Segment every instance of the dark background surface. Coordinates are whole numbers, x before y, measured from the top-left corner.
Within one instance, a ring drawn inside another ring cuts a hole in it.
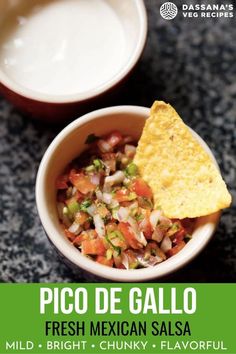
[[[184,19],[180,14],[172,21],[163,20],[159,13],[160,1],[146,0],[149,20],[149,30],[146,48],[136,70],[117,96],[112,95],[107,105],[133,104],[137,105],[150,106],[155,99],[162,99],[172,104],[189,126],[196,130],[212,149],[220,166],[224,178],[234,198],[233,206],[224,212],[214,238],[206,248],[192,263],[163,281],[184,282],[232,282],[236,280],[236,129],[236,27],[235,18],[207,19]],[[0,282],[65,282],[86,281],[82,274],[76,275],[60,261],[49,243],[41,226],[37,213],[34,194],[35,178],[39,163],[48,145],[61,128],[57,127],[48,127],[25,117],[2,98],[0,98],[0,215]]]

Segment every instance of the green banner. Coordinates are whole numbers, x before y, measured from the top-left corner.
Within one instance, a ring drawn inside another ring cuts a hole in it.
[[[135,352],[146,353],[236,353],[236,284],[103,284],[0,284],[0,353],[131,353]]]

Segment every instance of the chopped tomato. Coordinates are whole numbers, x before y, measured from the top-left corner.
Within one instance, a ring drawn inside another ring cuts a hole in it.
[[[67,189],[68,187],[69,178],[68,174],[66,174],[59,176],[56,180],[56,188],[60,190],[63,189]]]
[[[88,240],[84,240],[82,243],[82,253],[88,255],[97,255],[101,256],[105,255],[106,251],[106,249],[104,243],[102,239],[96,238],[97,239]]]
[[[86,232],[82,232],[80,235],[76,236],[77,237],[73,240],[73,244],[76,246],[80,246],[82,242],[89,239],[89,234]]]
[[[69,178],[71,182],[82,194],[86,194],[90,192],[95,190],[96,186],[90,181],[89,177],[81,173],[76,173],[76,171],[75,170],[71,170],[69,177]]]
[[[186,232],[187,233],[191,234],[193,232],[194,224],[195,219],[192,219],[186,218],[182,220],[181,219],[181,223],[184,228],[185,228]]]
[[[142,229],[141,227],[140,230],[143,231],[143,233],[146,239],[152,239],[153,229],[151,224],[147,219],[147,222],[144,228]]]
[[[130,225],[128,224],[130,223],[120,222],[118,226],[118,228],[124,236],[128,244],[134,249],[138,249],[143,248],[143,245],[136,239],[135,234]]]
[[[128,189],[122,188],[123,189],[118,189],[120,190],[116,191],[115,195],[115,199],[119,202],[122,202],[129,201],[130,191]]]
[[[89,234],[89,239],[93,239],[98,238],[98,235],[95,229],[91,229],[87,231],[88,236]]]
[[[152,193],[151,189],[145,181],[139,178],[136,178],[132,185],[132,188],[137,195],[140,196],[148,198],[152,198]]]
[[[107,143],[111,146],[113,147],[120,143],[121,142],[123,138],[120,132],[118,131],[113,131],[113,132],[109,134],[109,135],[106,139]]]
[[[167,252],[167,256],[170,257],[176,254],[186,245],[184,241],[180,241],[177,245],[172,248]]]
[[[174,234],[173,243],[178,244],[183,240],[186,235],[186,230],[183,228],[181,229]]]
[[[84,196],[81,192],[77,191],[75,194],[78,202],[79,200],[80,202],[84,200]]]
[[[107,257],[102,256],[98,256],[97,255],[96,260],[98,263],[111,267],[112,267],[114,263],[113,258],[109,259],[105,258]]]
[[[68,230],[69,229],[65,229],[64,232],[66,236],[70,241],[74,241],[74,240],[76,237],[76,235]]]
[[[83,224],[83,228],[86,230],[90,229],[91,225],[89,220],[88,220]]]
[[[116,266],[118,269],[126,269],[124,265],[122,263]]]

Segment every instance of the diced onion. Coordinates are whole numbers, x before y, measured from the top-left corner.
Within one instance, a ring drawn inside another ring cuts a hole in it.
[[[155,256],[151,256],[150,258],[150,262],[154,264],[152,265],[158,264],[156,263],[161,263],[164,259],[161,257],[157,255]]]
[[[81,229],[80,225],[76,222],[73,222],[73,223],[69,228],[68,230],[72,233],[74,233],[76,235],[80,233]]]
[[[119,184],[119,183],[123,182],[124,178],[125,180],[125,176],[124,172],[120,171],[116,171],[113,175],[105,177],[104,184],[104,186],[108,185],[111,186],[115,184]]]
[[[128,185],[130,183],[130,179],[126,177],[123,182],[125,184],[123,185]]]
[[[167,229],[172,225],[172,221],[166,217],[162,215],[160,217],[160,224],[161,224],[163,228],[164,226],[166,230]]]
[[[131,217],[129,217],[128,220],[127,220],[131,227],[134,233],[136,240],[145,246],[146,246],[147,242],[147,241],[143,233],[144,232],[140,232],[137,222]]]
[[[97,191],[96,192],[96,196],[98,200],[104,202],[106,204],[110,205],[112,202],[113,201],[112,194],[110,193],[105,192],[103,193],[99,190]]]
[[[165,253],[171,249],[172,247],[172,243],[169,237],[167,236],[165,236],[162,242],[160,247],[164,253]]]
[[[145,219],[141,220],[140,224],[139,222],[139,227],[141,230],[145,230],[148,225],[148,221],[147,218],[143,218]]]
[[[156,226],[159,220],[160,220],[161,212],[160,210],[153,210],[150,215],[150,222],[153,228],[155,229]]]
[[[147,245],[147,241],[142,231],[141,233],[140,231],[139,236],[140,234],[139,243],[140,241],[142,245],[143,244],[145,247]]]
[[[99,201],[103,201],[103,193],[99,190],[96,191],[96,196]]]
[[[128,257],[124,252],[122,255],[122,264],[126,267],[124,268],[129,269],[129,261]]]
[[[72,196],[75,195],[76,191],[77,193],[77,188],[74,186],[72,189]]]
[[[136,152],[136,147],[132,145],[126,144],[124,148],[124,152],[126,156],[130,157],[134,157],[134,156]]]
[[[105,204],[110,204],[112,201],[112,195],[109,193],[104,192],[103,195],[102,199]]]
[[[135,232],[135,233],[139,231],[139,228],[137,222],[131,217],[129,217],[128,220],[127,220],[130,225]]]
[[[90,180],[92,184],[97,185],[99,185],[100,181],[100,175],[98,174],[94,174],[90,176]]]
[[[88,211],[89,215],[94,216],[97,210],[96,206],[97,205],[94,204],[90,205],[87,209],[87,213]]]
[[[112,151],[112,147],[105,141],[106,140],[100,139],[97,144],[100,151],[104,153]]]
[[[161,242],[163,238],[164,234],[163,230],[158,226],[159,227],[156,227],[152,235],[152,239],[158,242]]]
[[[129,209],[124,207],[120,207],[117,213],[118,219],[120,221],[124,221],[124,222],[128,220],[129,214]]]
[[[98,235],[101,237],[105,236],[105,225],[103,220],[99,214],[95,214],[93,217],[94,225],[95,225],[95,229]]]

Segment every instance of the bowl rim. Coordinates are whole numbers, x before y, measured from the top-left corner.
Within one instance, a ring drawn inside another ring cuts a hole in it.
[[[138,41],[136,41],[136,45],[129,59],[121,69],[112,77],[108,80],[102,84],[96,87],[86,91],[79,93],[56,95],[41,93],[37,91],[27,88],[16,82],[12,79],[0,68],[0,83],[8,89],[25,98],[32,100],[46,103],[57,104],[66,104],[78,102],[83,102],[101,95],[107,91],[111,89],[120,83],[129,73],[134,67],[137,63],[139,59],[142,54],[146,42],[147,34],[147,15],[146,8],[144,4],[144,0],[132,0],[136,7],[137,11],[137,15],[139,19],[139,34]]]
[[[80,268],[98,277],[120,282],[137,282],[146,281],[162,277],[174,272],[185,265],[198,255],[210,240],[218,223],[221,213],[220,211],[209,216],[207,234],[202,238],[199,237],[194,247],[188,247],[189,243],[176,256],[172,257],[152,268],[144,268],[133,270],[125,270],[108,267],[94,262],[80,253],[66,238],[63,240],[61,234],[59,234],[54,226],[52,221],[49,216],[47,210],[47,204],[43,193],[41,193],[44,187],[44,179],[50,159],[55,150],[74,129],[83,125],[89,121],[98,119],[102,116],[108,116],[115,113],[125,114],[132,113],[148,117],[150,109],[145,107],[124,105],[125,106],[115,106],[96,110],[86,114],[67,125],[53,140],[46,151],[42,159],[37,173],[35,193],[36,195],[36,202],[39,216],[44,229],[49,239],[60,253],[71,263]],[[218,165],[210,149],[198,134],[189,128],[191,131],[203,145],[206,150],[211,156],[218,167]],[[154,271],[158,269],[158,273]]]

